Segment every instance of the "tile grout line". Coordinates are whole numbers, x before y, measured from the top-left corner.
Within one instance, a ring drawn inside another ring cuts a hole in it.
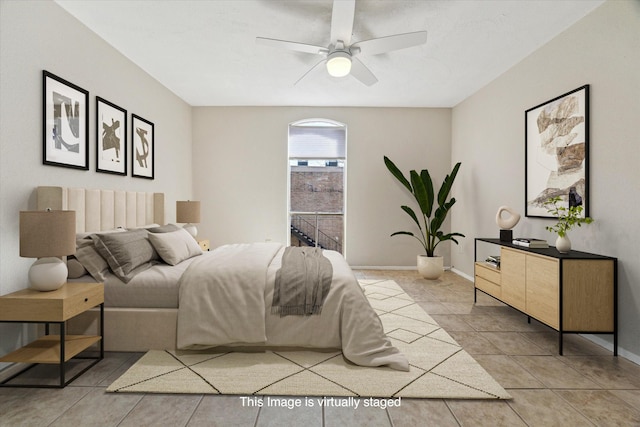
[[[204,394],[199,396],[201,397],[187,420],[185,424],[185,427],[190,423],[204,399],[205,395]]]

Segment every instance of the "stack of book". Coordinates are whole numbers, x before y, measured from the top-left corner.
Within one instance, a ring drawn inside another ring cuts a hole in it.
[[[492,267],[500,269],[500,256],[488,256],[485,261],[485,263]]]
[[[512,244],[520,246],[530,248],[549,248],[547,241],[539,239],[531,238],[517,238],[512,240]]]

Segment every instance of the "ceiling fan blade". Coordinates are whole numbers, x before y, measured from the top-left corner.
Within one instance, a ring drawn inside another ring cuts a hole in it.
[[[302,43],[261,37],[256,37],[256,43],[264,45],[296,51],[301,52],[315,54],[323,54],[328,53],[328,49],[324,47]]]
[[[378,81],[374,74],[359,60],[356,58],[352,58],[352,64],[350,74],[357,79],[367,86],[371,86]]]
[[[416,32],[395,35],[367,40],[354,43],[351,47],[351,54],[359,54],[374,55],[424,44],[427,40],[427,31],[420,31]]]
[[[322,59],[312,67],[297,80],[294,84],[294,86],[295,86],[309,74],[322,63],[326,62],[326,59]]]
[[[336,41],[341,40],[345,45],[349,45],[353,29],[355,8],[355,0],[334,0],[332,10],[331,33],[331,43],[335,45]]]

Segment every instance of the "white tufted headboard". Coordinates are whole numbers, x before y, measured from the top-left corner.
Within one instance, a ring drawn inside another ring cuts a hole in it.
[[[118,227],[131,228],[154,223],[164,225],[164,193],[142,192],[135,192],[119,190],[107,190],[43,186],[37,188],[37,210],[44,210],[48,208],[55,210],[76,210],[76,233],[110,230]]]

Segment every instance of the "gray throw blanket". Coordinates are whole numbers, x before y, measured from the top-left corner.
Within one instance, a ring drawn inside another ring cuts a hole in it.
[[[309,247],[287,247],[284,252],[282,260],[282,267],[277,271],[271,313],[282,317],[290,315],[307,316],[321,313],[322,306],[329,292],[332,280],[333,270],[331,263],[322,253],[322,249]]]

